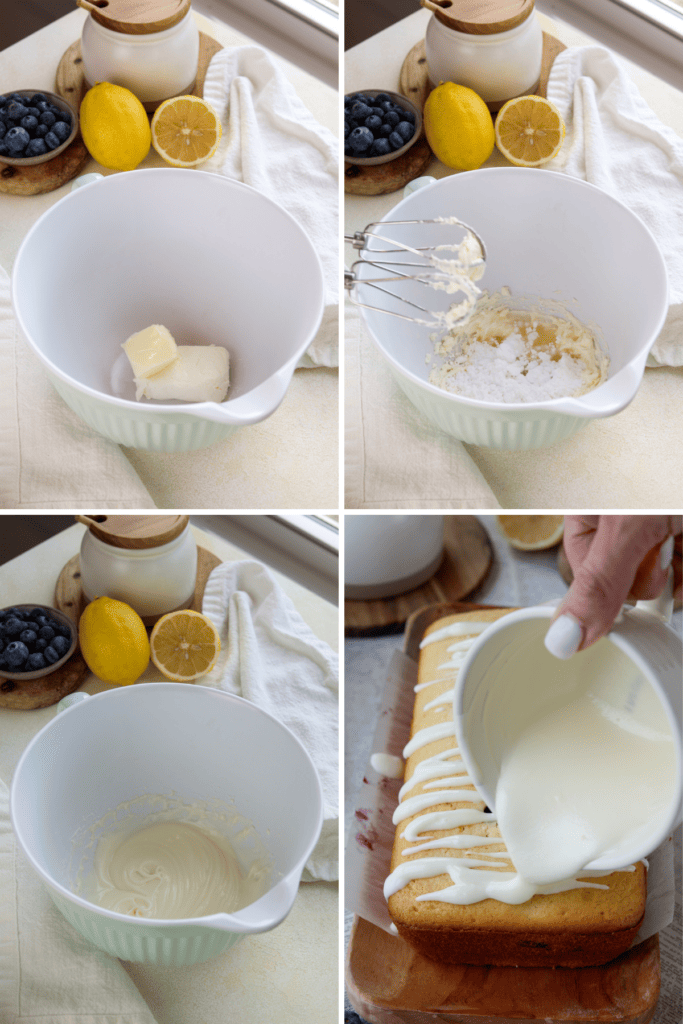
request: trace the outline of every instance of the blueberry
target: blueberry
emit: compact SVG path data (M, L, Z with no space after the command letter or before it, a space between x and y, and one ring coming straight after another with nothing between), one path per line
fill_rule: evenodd
M392 110L385 113L384 118L384 123L389 125L393 128L399 123L400 119L399 115L394 111Z
M371 113L371 108L367 103L357 100L351 108L351 116L360 121L364 121Z
M7 609L9 616L22 620L26 619L26 611L18 606L13 606Z
M32 644L36 641L37 637L37 633L30 629L24 629L21 633L19 637L20 641L27 645L27 646Z
M2 121L0 121L0 139L1 141L4 137L6 133L7 129L5 123Z
M381 138L387 138L391 134L393 130L391 125L386 124L382 124L378 131L378 136Z
M38 652L43 651L48 645L48 640L39 637L34 644L34 650Z
M11 153L17 155L23 152L31 139L28 133L23 127L12 127L6 134L5 141Z
M45 660L48 664L53 664L60 659L60 655L54 647L50 644L45 648L43 652L43 656Z
M20 124L30 135L34 132L36 127L38 126L38 122L37 118L29 114L22 118Z
M5 619L2 625L2 635L6 638L18 637L25 627L23 621L14 616L10 616Z
M36 117L37 120L41 112L39 108L35 106L28 106L28 111L29 115Z
M384 113L384 109L377 105L371 107L372 114L376 115L382 118Z
M41 156L49 152L49 151L43 138L37 138L31 140L25 150L25 155L27 158Z
M384 92L380 92L374 98L376 103L391 102L391 98L388 94Z
M47 662L43 654L39 652L36 652L29 655L26 664L26 671L37 671L47 667Z
M32 105L36 105L41 102L47 103L46 97L43 93L39 92L34 94L33 94L30 101Z
M45 135L43 139L37 141L42 141L47 150L52 150L56 148L61 145L61 141L55 133L51 130Z
M23 102L13 100L7 104L6 111L8 116L13 119L19 120L28 114L28 109Z
M377 156L389 154L392 151L388 139L384 138L378 138L373 143L370 149L370 156Z
M6 104L8 101L6 96L4 95L0 95L0 108L4 108Z
M414 125L416 120L415 115L412 111L404 110L402 113L402 117L403 121L406 121Z
M8 102L13 100L23 104L25 97L17 92L12 93L7 96Z
M370 115L364 122L365 126L371 130L374 135L381 126L382 122L381 118L375 115Z
M415 126L406 121L402 121L396 126L395 131L403 140L405 142L409 141L413 135L415 130Z
M54 628L50 625L45 625L40 627L39 634L38 634L40 638L45 639L49 642L54 638L56 634Z
M49 109L50 105L46 100L41 100L37 101L33 100L33 105L39 109L41 113Z
M362 126L353 129L349 137L349 143L357 154L364 153L372 144L374 140L372 132L366 127Z
M33 616L36 622L41 626L51 626L51 619L46 615L44 610L41 609L37 615Z
M356 101L361 102L369 106L371 102L369 97L365 94L361 92L353 94L353 97Z
M48 126L43 124L39 124L35 130L34 134L37 139L42 139L47 135L50 130Z
M396 131L392 131L388 138L388 142L393 150L396 150L402 147L405 143L404 139Z
M46 124L50 127L55 123L57 119L54 113L50 110L44 110L41 114L39 119L40 123Z
M16 670L21 668L26 661L29 655L29 651L25 644L19 641L14 641L7 646L4 652L4 656L5 662L10 669Z
M63 121L57 121L52 128L52 132L59 138L60 142L64 142L69 136L71 132L71 126Z
M67 625L54 621L53 627L58 634L63 636L71 642L72 632L71 628Z
M61 635L57 635L51 642L49 646L58 652L60 658L66 654L71 645L69 640L65 637Z

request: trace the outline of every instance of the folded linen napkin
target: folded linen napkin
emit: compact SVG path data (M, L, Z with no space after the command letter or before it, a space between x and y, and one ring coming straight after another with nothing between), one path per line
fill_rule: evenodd
M40 880L17 845L10 822L8 787L0 779L0 1020L5 1024L19 1024L39 1021L43 1024L155 1024L155 1019L119 960L99 950L79 935L57 910Z
M683 366L683 163L683 139L659 120L643 99L624 68L611 52L597 45L565 49L553 62L546 95L559 109L567 126L568 137L558 158L547 166L588 181L604 190L633 210L649 228L660 246L668 271L670 292L670 307L664 326L651 351L648 365Z
M292 730L311 756L321 780L324 804L324 821L321 836L306 866L303 880L337 880L338 870L338 658L329 646L317 638L304 622L291 601L263 565L250 561L222 563L210 575L204 592L203 611L213 622L224 641L222 653L216 666L203 682L251 700Z
M346 507L357 509L390 508L493 509L500 507L497 498L462 443L435 427L422 417L401 391L378 354L362 321L358 307L347 301L346 316L345 387Z
M154 502L119 447L90 429L65 404L51 386L40 362L20 334L13 314L9 275L0 266L0 453L0 507L13 509L50 508L156 508Z
M280 69L266 52L254 45L222 49L212 59L206 73L203 95L219 114L224 129L223 140L216 154L204 167L250 185L285 208L307 233L321 261L325 286L325 306L322 325L299 366L338 366L339 273L338 268L339 196L338 188L339 146L333 134L314 119Z

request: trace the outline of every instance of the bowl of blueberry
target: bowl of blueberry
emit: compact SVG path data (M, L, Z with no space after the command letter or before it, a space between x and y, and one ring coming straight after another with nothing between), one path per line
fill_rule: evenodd
M422 113L408 98L394 92L373 90L363 90L345 96L344 107L345 160L350 163L370 166L389 162L404 154L420 137L422 130Z
M0 96L0 163L21 166L29 166L49 161L68 147L76 136L78 129L78 115L68 102L54 93L32 90L20 90Z
M13 679L37 679L53 672L69 659L77 648L77 628L65 614L50 607L32 604L22 604L0 610L0 677L9 677Z

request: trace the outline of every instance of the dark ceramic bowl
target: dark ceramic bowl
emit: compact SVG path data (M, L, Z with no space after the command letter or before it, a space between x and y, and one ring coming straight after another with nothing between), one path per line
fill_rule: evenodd
M42 155L22 158L5 155L0 157L0 163L15 166L30 166L48 162L67 148L73 141L77 134L79 126L79 115L72 105L58 95L39 88L25 89L7 90L3 95L9 95L15 93L20 96L29 97L39 92L43 94L48 101L71 115L72 123L72 129L68 138L59 146Z
M17 681L39 679L52 673L63 665L74 653L78 645L78 627L69 617L60 611L51 607L35 603L28 604L14 604L1 610L6 611L11 607L23 610L42 609L48 616L69 627L71 631L71 643L67 652L59 660L48 666L34 671L23 672L15 670L0 668L0 676Z
M411 139L400 148L395 150L388 154L371 157L363 157L345 154L345 162L362 166L374 166L392 161L406 153L422 135L422 114L418 107L405 97L399 94L386 89L359 89L347 95L354 95L362 93L372 99L380 93L388 95L392 101L404 109L413 113L415 117L415 131Z

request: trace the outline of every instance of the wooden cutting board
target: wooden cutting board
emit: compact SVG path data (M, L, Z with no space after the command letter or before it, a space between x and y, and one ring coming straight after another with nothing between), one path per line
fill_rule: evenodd
M63 568L58 578L55 591L55 606L77 622L87 603L81 586L80 559L79 555L75 555ZM198 546L197 555L197 578L194 596L189 608L201 612L204 591L209 575L220 562L219 558L205 548ZM152 627L160 616L142 618L148 628Z
M446 516L444 530L444 558L436 574L423 585L397 597L368 601L345 600L344 607L346 636L370 636L402 631L407 618L416 611L436 602L460 601L469 594L482 582L489 570L493 556L491 542L485 529L475 516Z
M359 1014L372 1024L431 1024L435 1021L457 1024L524 1024L531 1021L558 1024L647 1024L654 1016L660 988L659 936L653 936L608 964L590 968L509 968L438 964L419 955L407 943L359 917L355 919L347 954L345 976L349 1000Z

